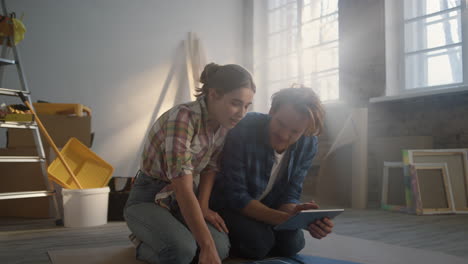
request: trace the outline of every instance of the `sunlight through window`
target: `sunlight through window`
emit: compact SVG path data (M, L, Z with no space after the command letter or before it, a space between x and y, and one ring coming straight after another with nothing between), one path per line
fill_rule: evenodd
M267 27L268 31L267 40L266 68L268 97L282 88L290 87L294 83L300 83L312 88L318 93L323 101L338 100L339 95L338 28L338 0L297 0L277 0L268 2Z
M424 88L437 86L463 84L463 79L461 18L461 5L460 0L404 0L405 38L405 75L406 89Z

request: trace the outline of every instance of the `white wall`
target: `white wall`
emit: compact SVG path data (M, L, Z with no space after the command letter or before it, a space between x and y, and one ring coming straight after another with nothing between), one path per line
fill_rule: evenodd
M33 100L39 99L55 102L81 103L93 108L92 125L95 135L95 140L92 149L116 168L114 175L121 176L133 176L138 166L141 143L152 118L158 116L176 103L189 100L188 90L184 76L181 43L189 31L196 32L204 44L208 60L222 64L229 63L243 64L243 1L235 0L137 0L83 0L79 1L67 0L7 0L8 9L18 14L25 13L24 22L27 28L26 39L19 45ZM174 73L172 81L167 80L172 67ZM160 98L166 87L167 91L165 98Z

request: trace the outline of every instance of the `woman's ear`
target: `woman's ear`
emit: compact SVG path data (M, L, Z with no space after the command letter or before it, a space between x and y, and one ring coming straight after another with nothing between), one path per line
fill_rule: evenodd
M216 91L217 90L210 88L212 89L208 89L208 98L213 101L214 100L218 100L223 96Z

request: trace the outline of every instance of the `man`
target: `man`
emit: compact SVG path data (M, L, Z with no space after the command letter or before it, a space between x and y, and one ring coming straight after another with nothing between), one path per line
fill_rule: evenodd
M292 256L301 250L305 243L303 230L283 231L274 230L273 226L280 224L299 211L307 209L317 209L318 205L313 202L301 203L299 201L305 176L317 151L317 135L322 131L324 111L317 95L310 88L288 88L280 91L273 95L271 108L268 114L250 113L229 132L225 142L221 171L218 173L211 201L212 208L220 212L227 225L231 242L231 254L239 257L261 259L267 256ZM308 231L313 238L321 239L332 231L333 223L327 218L309 225Z

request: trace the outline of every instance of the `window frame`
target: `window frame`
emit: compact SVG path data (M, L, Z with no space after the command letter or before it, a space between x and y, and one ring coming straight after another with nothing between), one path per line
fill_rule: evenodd
M425 93L433 91L445 92L450 93L452 88L458 91L462 87L468 88L468 21L466 1L465 0L461 0L459 6L453 7L428 14L420 15L407 19L405 19L403 14L401 16L403 20L401 24L402 28L402 32L403 42L401 50L403 52L401 65L405 66L402 72L399 73L404 76L401 81L401 85L398 87L396 95L419 93ZM460 47L461 53L461 63L462 71L461 82L455 82L447 84L419 86L409 87L406 75L406 69L408 66L406 60L409 56L437 51L447 50L445 51L450 53L450 49ZM448 14L455 11L460 12L460 41L452 43L429 48L425 48L407 52L406 50L405 35L406 26L410 23L421 21L423 25L418 28L423 29L418 32L418 39L424 39L426 35L426 29L428 25L441 22L447 20L454 19L449 17L436 20L429 23L424 23L423 21L429 18L438 16L444 14ZM419 68L415 66L412 70L413 75L418 69L424 69L418 73L423 74L422 78L427 84L428 67L429 63L426 61L433 56L426 55L423 62L419 62L420 66ZM404 13L404 3L401 12ZM424 8L420 6L414 8ZM389 95L388 90L385 95Z
M328 89L324 92L324 88L318 87L316 88L312 87L320 96L324 103L335 102L340 100L340 84L339 49L340 45L339 30L339 1L336 2L336 10L322 14L323 6L322 0L318 6L320 9L319 16L312 17L306 21L302 21L302 11L309 5L304 5L304 0L294 0L270 9L268 4L264 5L265 9L264 12L266 19L265 45L266 51L263 58L265 60L262 69L265 71L264 76L265 87L267 87L267 94L269 98L277 90L276 86L288 86L295 82L303 85L305 80L310 80L310 84L322 82L326 82L329 77L330 73L335 76L333 81L337 85L332 89ZM336 67L323 69L315 68L314 71L304 71L303 52L309 49L322 49L326 50L331 49L335 50L333 57L336 61ZM269 17L272 12L277 12L292 5L295 5L295 16L298 20L294 23L291 21L290 26L270 32ZM270 41L272 36L290 31L287 35L296 34L296 46L289 51L271 56L268 53L270 49ZM292 73L275 80L270 77L272 70L270 63L277 59L284 61L295 60L297 65ZM303 31L304 26L317 22L319 23L318 32L319 39L312 45L303 48L302 30ZM337 38L329 41L324 41L323 25L336 23ZM292 56L296 56L297 59L288 59ZM335 15L337 19L328 20ZM319 56L317 51L314 56ZM337 95L335 98L330 95Z

